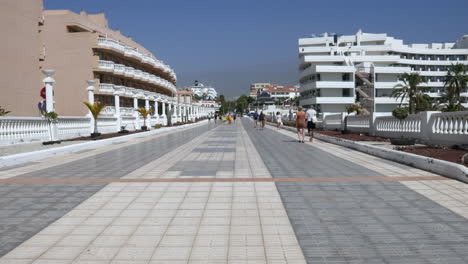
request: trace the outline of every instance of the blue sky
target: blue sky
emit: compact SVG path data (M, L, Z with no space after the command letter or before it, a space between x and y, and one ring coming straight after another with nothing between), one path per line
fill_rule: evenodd
M388 0L384 1L374 0L345 1L281 0L138 0L127 1L107 0L82 0L78 1L44 0L44 8L49 9L69 9L78 13L83 8L89 13L105 12L111 28L120 29L123 34L128 35L151 51L159 58L174 67L179 79L179 86L185 86L197 79L204 83L211 84L230 98L247 92L251 82L273 82L283 84L294 84L298 83L297 56L297 39L325 32L335 32L339 34L353 34L361 27L364 32L377 33L387 33L392 36L404 39L405 43L452 42L468 32L468 0Z

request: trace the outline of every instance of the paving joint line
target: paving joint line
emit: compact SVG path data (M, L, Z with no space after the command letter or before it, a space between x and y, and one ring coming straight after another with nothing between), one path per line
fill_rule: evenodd
M358 182L381 181L426 181L453 180L442 176L406 176L402 177L328 177L306 178L302 177L286 178L155 178L151 179L145 178L131 178L109 179L99 179L95 178L91 179L69 178L65 179L30 179L22 178L0 179L0 183L28 183L32 184L39 183L113 183L140 183L163 182Z

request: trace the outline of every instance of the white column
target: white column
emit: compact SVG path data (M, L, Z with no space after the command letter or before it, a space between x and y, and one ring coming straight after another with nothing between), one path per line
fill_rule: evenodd
M121 124L120 105L120 91L115 90L113 94L114 94L115 106L115 117L117 117L117 131L120 131Z
M53 85L55 81L52 77L52 76L55 72L55 70L43 70L42 72L47 76L43 80L46 90L46 112L54 112L55 108L54 107L54 90Z
M140 117L139 113L136 111L138 108L138 97L136 92L134 92L133 95L133 107L135 111L134 110L135 121L135 125L134 123L135 130L138 130L140 125L140 120L139 122Z
M150 109L149 98L147 94L145 97L145 109L148 111Z
M89 80L87 81L88 87L87 86L88 96L88 102L92 104L94 104L94 93L95 89L94 84L96 83L95 80Z
M154 102L155 102L155 109L154 114L158 119L159 117L158 104L157 97Z
M166 103L164 102L162 102L162 116L165 117L166 115L166 108L165 110L166 106Z
M89 80L87 81L86 81L88 85L87 87L88 95L88 101L90 104L94 104L94 96L95 86L94 88L95 81L93 80ZM88 112L87 116L90 117L90 133L93 133L94 131L94 117L92 116L91 111L88 111Z

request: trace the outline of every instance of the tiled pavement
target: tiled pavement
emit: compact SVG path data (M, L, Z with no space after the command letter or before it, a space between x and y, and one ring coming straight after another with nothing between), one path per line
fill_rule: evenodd
M468 185L453 180L433 181L384 182L374 181L348 182L280 182L276 183L287 212L308 263L464 263L468 263L468 220ZM276 132L272 129L257 131L253 129L249 121L243 122L273 177L285 177L285 175L302 175L306 177L336 177L335 172L341 177L356 177L384 175L389 177L396 176L436 176L429 173L357 152L319 141L303 144L295 142L297 135L291 132ZM297 153L294 158L281 160L281 152ZM345 162L339 159L345 159L353 163Z
M48 169L44 164L34 164L0 173L2 178L25 179L23 183L0 183L0 220L8 225L1 232L9 232L7 236L0 235L2 263L212 263L468 263L467 185L451 180L442 180L435 175L322 142L314 142L313 146L293 142L294 133L270 130L256 131L249 120L211 129L213 124L159 137L127 143L104 150L97 150L56 159ZM81 179L82 183L31 183L45 179ZM91 183L92 179L106 179L112 183ZM270 177L292 181L284 182L267 182ZM401 181L401 177L420 176L417 180ZM137 180L142 182L111 182L116 179ZM347 176L359 181L346 181ZM153 182L169 179L173 182ZM196 182L182 182L189 179Z

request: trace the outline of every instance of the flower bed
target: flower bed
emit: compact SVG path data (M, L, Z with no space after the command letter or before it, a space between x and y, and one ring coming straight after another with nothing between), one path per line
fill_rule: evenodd
M464 154L468 153L468 151L464 150L445 148L441 147L423 146L407 146L403 147L397 147L394 149L405 152L419 155L434 158L443 160L464 165L468 167L468 164L462 164L461 158Z
M359 141L367 141L386 142L390 142L390 139L386 138L371 136L369 136L361 134L342 134L341 132L335 131L330 131L318 130L320 131L315 131L315 132L323 134L329 136L346 139L348 140Z

